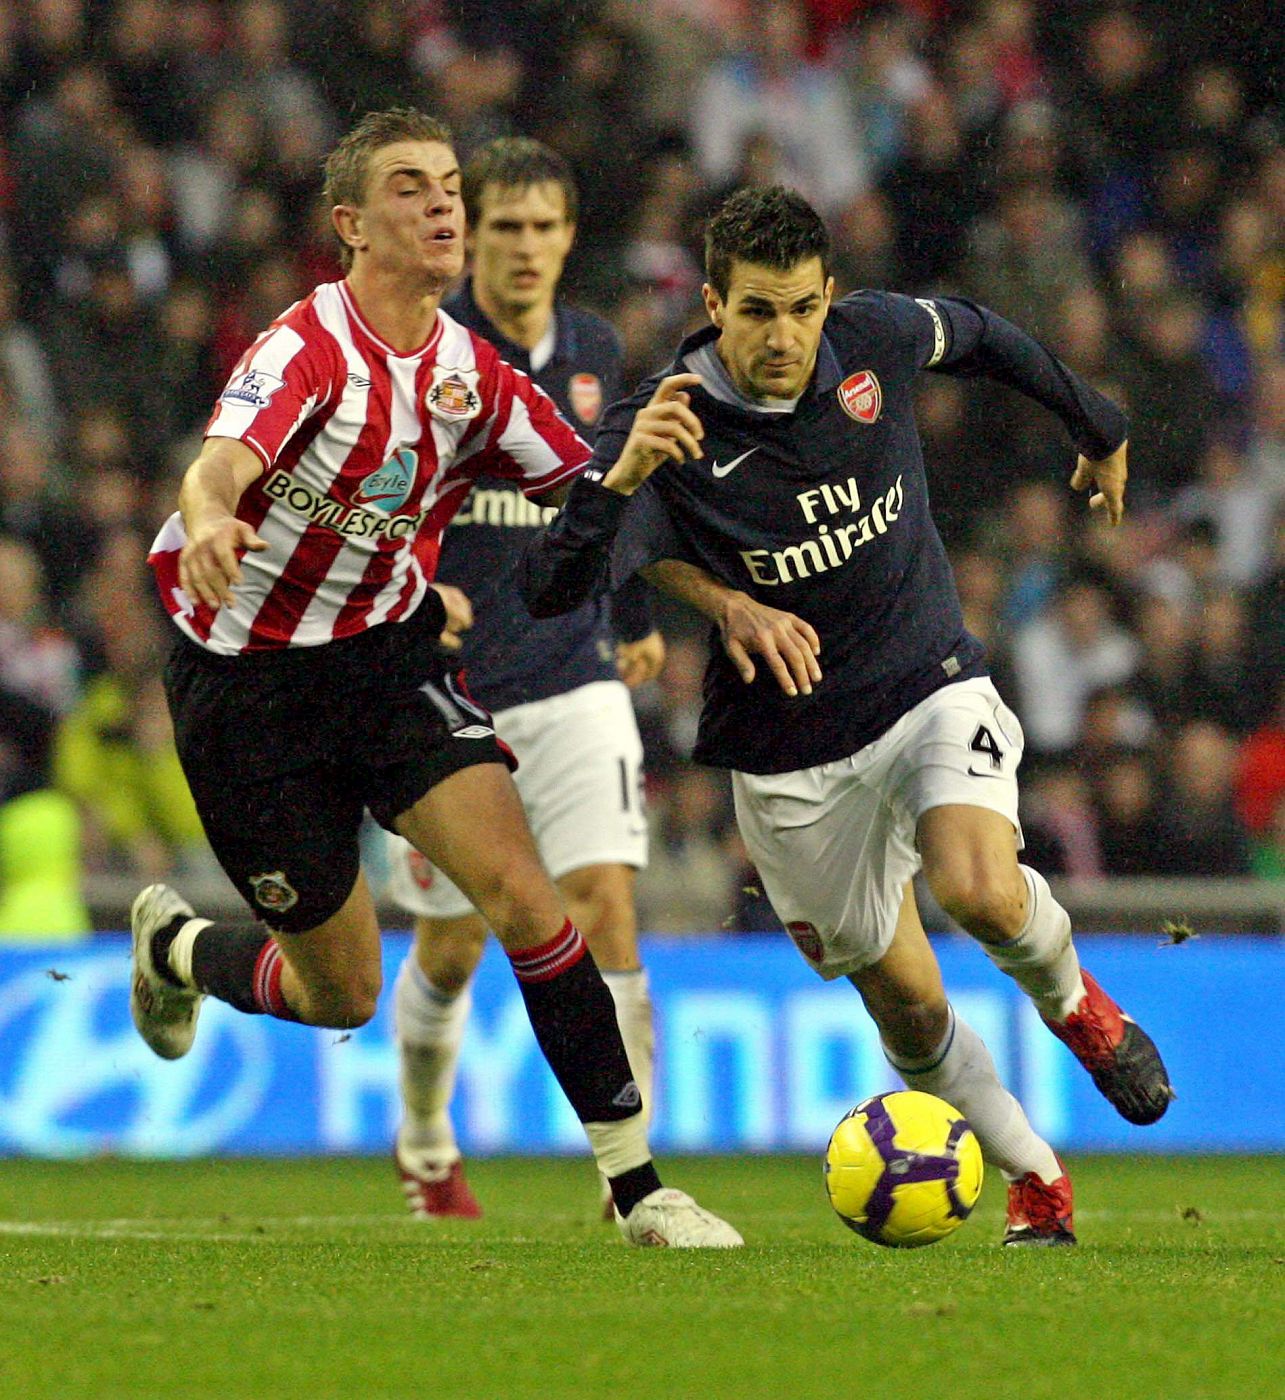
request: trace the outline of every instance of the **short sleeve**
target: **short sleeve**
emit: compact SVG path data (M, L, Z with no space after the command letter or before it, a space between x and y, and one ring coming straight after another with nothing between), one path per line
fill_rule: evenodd
M324 392L315 367L316 357L298 331L285 325L275 327L258 340L240 361L220 395L205 431L205 436L233 438L242 441L260 456L266 468L272 467L278 455L302 422L312 413Z
M495 411L490 440L479 463L487 474L515 481L528 497L537 497L578 476L591 456L591 449L560 414L552 399L526 375L498 358L492 371L495 375Z

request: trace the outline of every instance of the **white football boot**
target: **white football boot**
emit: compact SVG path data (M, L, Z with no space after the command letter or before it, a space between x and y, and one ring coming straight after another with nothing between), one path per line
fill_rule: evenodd
M729 1224L698 1205L688 1194L673 1188L662 1188L651 1193L638 1202L626 1218L615 1212L616 1223L628 1244L644 1247L701 1248L734 1248L744 1245L741 1235Z
M154 934L177 916L195 917L195 911L178 893L166 885L158 883L144 887L133 903L131 913L132 949L132 970L130 1004L132 1019L142 1038L158 1056L170 1060L184 1056L193 1044L203 993L194 988L180 987L158 973L153 959L152 942Z

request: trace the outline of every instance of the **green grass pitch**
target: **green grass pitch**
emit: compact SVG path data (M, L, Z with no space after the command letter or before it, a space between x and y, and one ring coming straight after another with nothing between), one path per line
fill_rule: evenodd
M666 1161L664 1175L734 1221L749 1241L743 1252L631 1251L597 1217L593 1173L585 1160L475 1161L469 1174L487 1212L482 1223L411 1221L386 1160L0 1163L0 1395L28 1400L242 1400L555 1400L563 1396L642 1400L928 1400L1116 1400L1271 1400L1285 1395L1285 1176L1280 1158L1087 1158L1072 1160L1080 1249L1001 1250L1003 1186L992 1172L974 1217L946 1243L912 1252L883 1251L851 1235L829 1211L814 1158L742 1157Z

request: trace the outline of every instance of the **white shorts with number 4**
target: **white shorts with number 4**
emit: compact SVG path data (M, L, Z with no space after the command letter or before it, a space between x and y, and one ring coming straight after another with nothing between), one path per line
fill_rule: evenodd
M1020 724L987 677L945 685L914 707L880 737L851 756L808 769L772 775L732 774L738 825L767 894L799 950L823 978L831 979L868 968L885 954L893 938L905 886L922 865L915 838L918 819L930 808L957 803L995 810L1012 822L1021 848L1016 774L1025 744Z
M545 867L554 879L589 865L621 864L640 869L647 861L647 829L641 794L642 746L629 692L624 683L609 680L591 683L563 694L494 712L495 733L512 748L520 763L514 778ZM412 914L435 918L456 918L473 910L468 898L438 869L400 837L390 836L388 898Z

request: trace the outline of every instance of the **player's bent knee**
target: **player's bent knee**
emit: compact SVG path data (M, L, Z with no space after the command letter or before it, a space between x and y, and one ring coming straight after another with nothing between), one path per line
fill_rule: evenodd
M487 932L485 925L476 919L430 921L422 918L416 922L416 953L420 966L433 985L449 995L458 994L471 979L483 954Z
M953 871L930 878L931 890L946 913L977 936L1004 939L1015 937L1020 930L1024 909L1025 890L1020 881L1015 882L1000 873L981 871Z
M328 1028L348 1030L364 1026L372 1020L375 1014L381 989L381 979L377 976L343 984L328 983L307 988L307 1020L312 1024Z
M474 897L479 909L503 946L509 951L528 946L554 933L562 908L557 893L541 867L524 866L499 873Z

